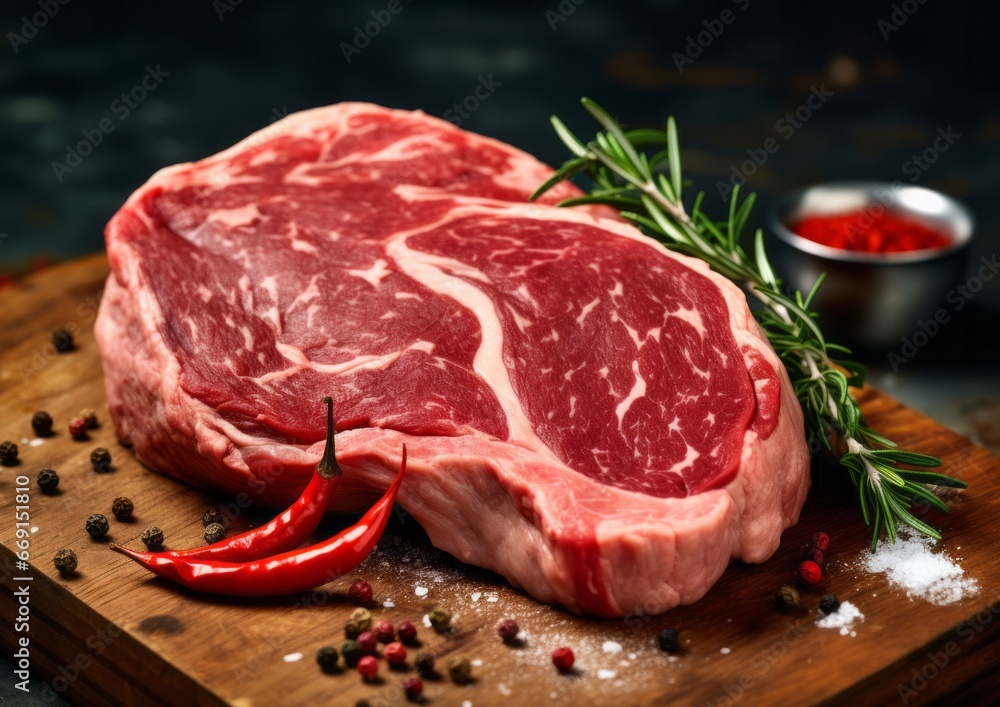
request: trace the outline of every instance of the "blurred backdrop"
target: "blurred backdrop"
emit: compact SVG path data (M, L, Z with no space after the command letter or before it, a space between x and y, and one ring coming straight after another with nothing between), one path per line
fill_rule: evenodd
M773 198L802 186L833 179L903 180L939 189L967 203L978 221L969 274L1000 250L1000 102L994 11L988 3L932 0L833 0L821 3L750 0L684 1L543 0L539 2L443 2L411 0L269 3L234 0L158 3L69 0L5 1L0 60L0 277L4 283L35 267L102 249L102 226L133 190L162 166L208 156L291 111L347 100L365 100L451 118L469 130L500 138L557 165L565 156L546 119L555 112L583 135L593 130L578 102L582 94L596 99L630 127L661 125L671 113L679 122L686 172L708 195L709 208L721 207L718 185L742 178L760 195L756 224ZM875 384L984 444L1000 450L1000 334L1000 277L991 277L952 323L903 366L890 366L884 352L863 352ZM780 148L761 162L753 157L770 137ZM784 119L815 95L806 120ZM949 136L947 149L927 152L941 133Z

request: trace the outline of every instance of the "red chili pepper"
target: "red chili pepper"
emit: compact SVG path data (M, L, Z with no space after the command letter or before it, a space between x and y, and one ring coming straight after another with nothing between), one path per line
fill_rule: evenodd
M407 452L404 444L400 470L387 491L357 523L325 541L300 549L248 562L231 562L174 557L163 553L138 552L118 545L111 548L132 558L154 573L197 591L234 596L275 596L302 592L327 583L353 569L368 556L381 536L387 522L406 469Z
M228 539L209 545L182 551L165 551L161 555L177 558L213 560L231 562L241 562L264 558L294 549L310 537L315 531L342 476L342 471L336 461L333 425L333 408L331 396L322 398L327 407L327 441L323 457L316 467L313 477L298 499L286 510L267 524Z

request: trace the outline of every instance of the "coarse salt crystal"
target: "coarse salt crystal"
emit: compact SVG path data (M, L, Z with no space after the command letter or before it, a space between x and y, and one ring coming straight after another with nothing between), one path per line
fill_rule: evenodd
M284 662L289 663L296 662L302 659L304 653L298 652L288 654L283 657Z
M605 641L602 645L602 649L604 653L618 653L622 651L622 645L614 641Z
M428 613L423 616L423 623L426 628L431 628L432 626Z
M427 595L429 590L426 587L418 586L415 589L415 593L417 597L422 597Z
M504 696L510 696L512 693L511 689L503 683L498 684L498 689Z
M727 647L724 647L720 649L720 653L724 655L730 654L731 650L731 649Z
M471 661L471 665L475 667L479 667L482 666L483 662L481 659L475 659Z
M917 596L937 605L951 604L978 592L978 585L975 580L965 577L964 570L945 553L933 551L937 541L903 525L899 530L895 544L880 540L874 553L865 553L861 566L869 572L886 574L890 583L904 589L910 597Z
M600 669L597 673L597 677L602 680L614 678L616 676L616 672L614 671L604 669Z
M482 593L480 592L476 592L472 593L471 597L474 602L478 602L482 595Z
M471 701L467 700L462 702L462 707L473 707L473 703Z
M45 442L45 440L40 438L36 438L31 440L28 444L31 447L37 447L43 445Z
M839 629L839 635L856 637L856 632L851 630L855 621L864 621L864 616L858 608L849 601L844 601L840 605L837 611L821 617L815 622L818 627L829 629Z
M383 606L386 608L394 608L395 606L394 602L392 602L392 601L388 599L383 602Z

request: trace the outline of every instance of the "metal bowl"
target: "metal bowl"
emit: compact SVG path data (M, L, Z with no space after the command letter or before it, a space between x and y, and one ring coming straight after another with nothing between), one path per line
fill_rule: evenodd
M813 302L823 327L832 340L867 349L885 350L898 346L903 338L918 329L920 321L932 320L949 292L962 282L974 222L967 208L954 199L926 188L894 182L831 182L791 193L773 203L766 214L769 234L768 252L775 270L786 284L807 294L822 273L827 275ZM867 253L828 247L797 235L786 226L808 216L842 213L861 209L878 216L879 210L912 219L952 237L952 244L944 248L900 253Z

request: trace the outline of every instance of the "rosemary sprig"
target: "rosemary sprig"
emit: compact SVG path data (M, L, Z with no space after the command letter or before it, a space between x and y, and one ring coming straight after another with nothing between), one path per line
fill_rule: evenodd
M555 115L550 119L557 135L573 154L532 196L533 200L558 183L584 172L595 182L589 194L560 202L560 206L604 204L619 210L622 216L671 249L704 260L716 271L743 286L765 306L754 313L768 339L786 367L805 416L811 449L818 451L823 445L836 455L857 490L863 518L873 530L872 550L884 531L891 542L895 541L897 527L902 523L938 540L941 534L909 512L916 501L947 512L948 507L928 486L967 487L966 483L943 474L901 467L940 467L941 460L928 455L896 449L896 445L867 426L849 388L864 385L865 366L839 356L851 353L846 347L826 341L810 305L823 277L804 298L800 292L787 296L767 259L760 229L755 234L752 257L739 242L756 197L752 193L741 202L738 186L733 189L726 220L716 221L701 210L704 192L697 194L688 213L682 200L684 187L676 123L670 116L665 130L624 130L610 114L591 100L583 98L582 105L603 129L585 145Z

